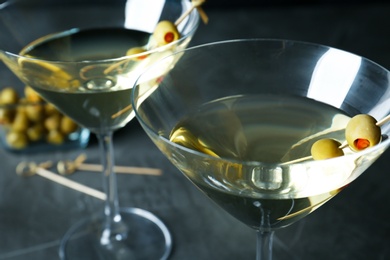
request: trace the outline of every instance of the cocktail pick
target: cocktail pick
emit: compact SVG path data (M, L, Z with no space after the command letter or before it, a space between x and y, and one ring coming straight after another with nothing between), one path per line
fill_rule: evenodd
M62 175L68 175L74 173L76 170L87 171L101 172L103 169L102 165L94 164L87 164L83 162L88 158L85 154L80 154L74 161L68 160L62 160L57 163L57 168L58 172ZM162 170L154 168L137 167L119 166L114 166L114 171L117 173L131 174L150 175L158 176L162 174Z
M192 3L192 7L182 14L175 22L175 26L178 26L192 11L196 8L202 20L205 24L207 24L209 19L205 12L201 7L202 4L206 2L206 0L194 0L190 3ZM104 70L104 74L108 74L112 71L116 69L124 63L126 63L129 61L126 59L121 61L120 61L113 64ZM125 109L122 113L133 108L130 106L126 108ZM115 117L119 115L114 116ZM141 55L143 54L138 54Z
M377 126L381 126L388 122L390 122L390 115L387 116L380 120L376 123Z
M206 24L208 23L208 17L204 10L201 7L202 4L206 2L206 0L194 0L190 3L192 3L192 7L189 9L178 18L175 22L175 26L178 26L192 11L196 8L203 22ZM106 69L104 70L104 74L108 74L109 73L120 66L121 65L128 62L128 60L122 60L110 66ZM131 104L130 104L116 113L111 116L111 118L115 118L119 116L128 111L133 109Z
M307 157L304 157L296 159L281 163L281 165L286 165L294 163L296 163L312 159L314 157L310 156L305 156ZM390 122L390 115L387 115L387 116L377 122L376 125L380 127L385 124L385 123ZM348 143L345 141L339 148L339 149L343 149L348 147Z
M19 176L26 177L35 175L35 174L57 183L67 187L78 191L94 197L102 200L106 200L106 194L102 192L66 178L48 170L46 170L54 164L50 161L37 164L34 162L29 162L23 161L16 166L16 172Z
M208 17L204 10L201 7L202 4L206 2L206 0L194 0L190 3L192 3L192 7L186 11L183 15L176 20L175 25L177 26L196 8L203 22L206 24L208 23Z

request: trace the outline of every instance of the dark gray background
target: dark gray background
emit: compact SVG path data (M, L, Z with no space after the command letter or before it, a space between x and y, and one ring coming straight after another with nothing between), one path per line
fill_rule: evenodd
M163 168L164 174L160 177L119 175L119 193L121 205L138 207L149 210L161 217L171 230L174 241L173 260L211 259L216 260L255 259L255 235L253 231L228 215L217 207L197 190L168 162L147 137L135 120L115 134L116 161L118 165L146 166ZM385 1L368 1L356 5L357 1L315 1L311 4L306 4L313 1L276 1L247 1L244 6L241 1L232 2L209 0L204 7L210 19L209 25L201 25L191 44L195 45L220 40L244 38L283 38L314 42L340 48L364 56L390 69L390 18L390 5ZM390 194L389 152L386 152L370 169L336 197L303 220L275 234L275 260L315 259L350 260L379 260L390 259L390 250L388 246L390 235L389 213L388 209ZM89 145L84 151L77 150L33 155L16 155L0 149L0 259L18 260L27 259L56 259L59 240L65 231L79 219L101 209L102 202L54 183L37 176L25 179L16 176L14 170L18 162L26 158L40 161L50 159L55 160L73 158L83 151L88 154L88 162L99 163L97 140L93 136ZM96 173L81 172L69 177L97 189L101 189L101 177ZM7 37L0 34L1 40Z

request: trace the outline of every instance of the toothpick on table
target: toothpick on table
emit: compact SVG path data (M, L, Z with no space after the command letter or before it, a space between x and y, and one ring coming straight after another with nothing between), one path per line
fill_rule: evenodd
M96 164L88 164L83 162L87 159L86 154L81 154L73 161L62 161L58 162L57 167L58 172L63 175L70 174L77 170L88 171L101 172L103 169L102 165ZM162 170L155 168L138 167L122 166L114 166L114 171L117 173L132 174L149 175L158 176L162 174Z
M84 185L66 178L59 175L44 168L52 165L51 162L43 163L38 165L33 162L22 162L17 165L16 171L18 175L23 176L31 176L35 174L57 183L72 189L86 194L102 200L106 200L106 194L98 190L96 190Z

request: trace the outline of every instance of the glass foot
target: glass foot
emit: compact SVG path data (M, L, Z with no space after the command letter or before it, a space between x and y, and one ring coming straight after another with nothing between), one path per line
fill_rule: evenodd
M169 231L163 222L150 212L136 208L127 208L120 211L123 223L129 223L125 233L122 231L117 236L113 235L108 243L101 243L102 237L102 217L92 217L84 219L73 226L69 229L61 241L59 251L60 259L76 260L81 259L85 260L92 259L116 259L114 260L124 259L129 260L133 259L142 260L150 260L167 259L172 249L172 239Z

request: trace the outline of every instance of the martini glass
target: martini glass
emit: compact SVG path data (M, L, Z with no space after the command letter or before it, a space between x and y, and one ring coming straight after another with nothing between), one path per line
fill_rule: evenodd
M323 160L313 160L310 154L312 144L318 139L331 138L343 143L345 139L345 128L351 117L357 114L369 114L379 120L384 118L390 113L390 73L382 67L362 57L341 50L315 44L285 40L248 39L213 43L187 49L163 60L171 59L176 56L182 56L178 63L159 81L152 80L147 88L143 82L133 89L133 106L137 117L145 131L166 157L195 185L218 205L240 221L257 231L257 259L272 259L272 243L275 230L288 226L303 218L331 199L369 167L390 146L390 141L385 137L390 133L389 124L381 123L382 142L359 152L344 147L344 156ZM158 67L158 63L140 76L140 81Z
M162 45L153 33L160 20L167 20L173 23L193 7L189 0L145 1L100 0L94 1L51 1L47 0L20 1L7 1L0 4L0 33L3 38L0 44L0 58L11 71L26 84L30 86L61 111L92 132L98 137L102 155L101 160L103 167L103 188L106 195L104 211L79 222L66 233L60 244L60 257L65 259L164 259L168 257L172 246L171 236L165 224L154 214L138 208L119 208L116 177L113 171L114 161L112 141L113 132L122 127L135 116L131 106L131 89L135 80L143 69L162 57L187 46L195 32L199 22L198 12L194 10L176 26L181 37Z

